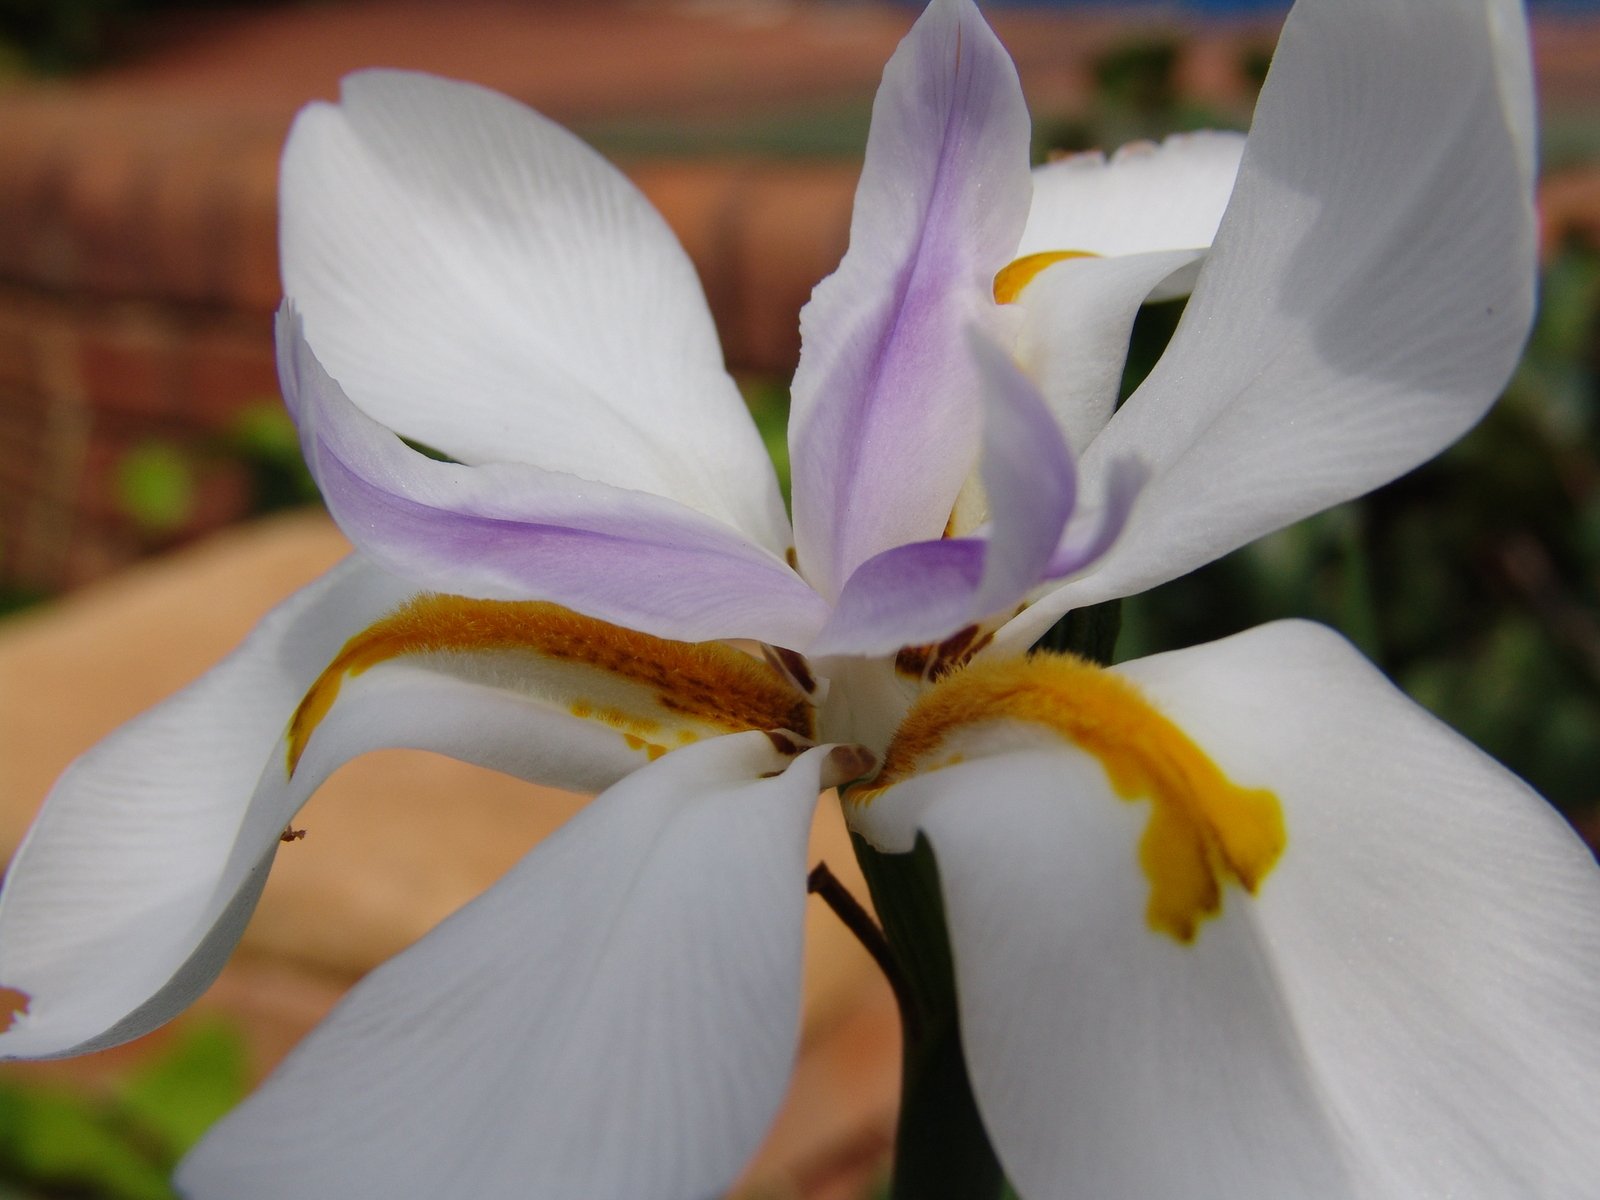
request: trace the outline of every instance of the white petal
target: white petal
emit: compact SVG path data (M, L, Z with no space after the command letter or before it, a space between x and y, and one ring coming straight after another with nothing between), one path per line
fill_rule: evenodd
M1135 454L1153 473L1127 532L1100 566L1023 620L1040 631L1063 609L1137 591L1186 572L1261 534L1385 482L1436 453L1474 423L1498 394L1520 351L1532 311L1535 251L1526 32L1512 0L1424 0L1400 6L1381 0L1301 0L1288 19L1252 128L1232 200L1178 332L1155 371L1088 449L1082 464L1086 487L1115 458Z
M1590 1102L1600 1069L1600 871L1564 822L1524 785L1396 692L1339 637L1313 626L1282 623L1207 646L1127 664L1123 672L1238 785L1272 789L1284 810L1287 846L1253 896L1227 882L1220 911L1186 944L1150 926L1139 848L1150 806L1118 797L1099 762L1038 725L992 725L961 744L967 760L892 788L869 805L879 842L893 849L922 828L937 854L955 954L962 1032L981 1112L1010 1178L1027 1199L1179 1196L1219 1200L1582 1197L1600 1172L1600 1116Z
M693 267L665 224L628 180L570 134L512 100L477 87L408 73L368 72L347 78L339 105L312 104L298 117L285 152L281 188L282 260L286 292L303 314L316 353L364 410L390 427L467 462L518 461L667 496L736 526L778 555L788 547L787 524L769 461L724 363Z
M117 731L74 763L54 788L7 873L0 903L0 983L30 995L29 1013L0 1037L0 1057L63 1055L124 1041L154 1027L184 1007L215 975L247 917L266 871L247 881L237 909L210 915L225 924L216 947L201 946L211 922L196 927L259 777L303 693L350 635L406 596L408 586L353 558L273 611L236 653L188 688Z
M1589 1195L1600 1172L1600 1112L1592 1102L1600 1077L1600 875L1590 853L1558 814L1517 778L1405 698L1338 636L1313 624L1281 623L1200 648L1126 664L1125 671L1236 778L1249 773L1280 792L1288 825L1288 851L1251 909L1325 1101L1340 1120L1372 1194L1399 1197L1575 1197Z
M954 767L918 781L940 792L920 821L935 848L955 956L962 1036L980 1111L1010 1181L1026 1200L1185 1197L1191 1200L1272 1200L1350 1196L1338 1135L1301 1060L1296 1032L1275 993L1273 971L1240 904L1206 925L1196 946L1182 946L1144 926L1146 888L1134 852L1144 823L1141 809L1117 798L1094 761L1059 751L1015 754Z
M1164 283L1203 257L1202 250L1167 250L1104 258L1074 258L1059 262L1039 273L1016 301L1024 316L1016 348L1017 360L1038 384L1069 443L1080 454L1110 421L1118 398L1133 325L1141 305Z
M1143 141L1123 146L1108 160L1100 153L1075 154L1033 169L1034 198L1016 256L1075 249L1106 257L1171 250L1202 249L1211 245L1234 185L1245 138L1235 133L1206 131L1170 136L1159 145Z
M752 734L721 739L674 754L604 794L532 853L488 893L362 983L252 1099L219 1126L179 1169L178 1185L195 1200L211 1197L385 1198L573 1196L696 1200L722 1193L754 1150L783 1094L797 1034L807 831L829 751L812 751L776 778L755 778L784 764L763 736Z

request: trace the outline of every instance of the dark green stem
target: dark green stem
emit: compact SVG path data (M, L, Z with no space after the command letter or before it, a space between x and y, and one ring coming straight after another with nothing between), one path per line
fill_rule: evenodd
M1074 654L1102 666L1110 665L1121 626L1121 601L1111 601L1067 613L1039 639L1034 648Z
M881 854L856 837L855 848L905 987L901 989L903 1049L901 1109L896 1137L890 1200L996 1200L1004 1194L1004 1177L977 1110L960 1043L953 971L936 867L929 844L920 836L913 853Z

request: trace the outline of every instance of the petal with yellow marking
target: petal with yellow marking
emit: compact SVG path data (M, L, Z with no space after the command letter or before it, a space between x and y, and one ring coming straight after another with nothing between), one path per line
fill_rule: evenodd
M586 723L609 728L643 761L652 761L672 749L708 737L741 730L786 731L809 741L813 733L811 704L784 675L766 663L720 643L688 643L665 640L589 618L550 603L478 600L442 594L419 594L349 640L307 692L289 722L286 769L292 775L314 733L334 706L346 681L385 663L405 662L460 676L468 681L524 695L536 703Z
M1045 269L1060 262L1073 259L1099 257L1091 252L1080 250L1055 250L1031 253L1014 260L1001 269L994 277L993 290L996 303L1008 304L1016 302L1028 285Z
M1151 805L1135 858L1150 887L1145 917L1151 928L1187 944L1195 939L1201 922L1221 911L1225 885L1231 882L1253 894L1282 855L1287 837L1281 806L1272 792L1235 783L1177 726L1120 675L1070 656L1041 654L1028 658L977 662L930 689L910 711L888 748L884 769L872 787L851 794L858 810L870 806L877 795L923 772L1046 740L1066 743L1098 760L1115 793L1125 801L1146 801Z

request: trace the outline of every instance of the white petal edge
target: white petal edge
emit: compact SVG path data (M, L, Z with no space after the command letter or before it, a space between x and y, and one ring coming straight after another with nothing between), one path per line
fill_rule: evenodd
M374 70L346 77L338 105L312 104L296 120L285 151L281 183L281 257L286 293L304 314L315 351L365 411L401 433L468 462L521 462L666 496L728 523L780 556L788 545L787 521L769 460L724 362L694 268L665 223L629 180L573 135L523 105L483 88L413 73Z
M1019 363L1037 383L1070 446L1081 455L1111 420L1118 399L1134 321L1142 305L1167 282L1201 260L1205 251L1180 249L1102 258L1074 258L1051 265L1030 282L1016 302L1023 315L1015 350Z
M1234 186L1245 136L1219 130L1170 135L1162 143L1138 142L1123 146L1109 158L1098 152L1071 155L1033 168L1033 200L1016 256L1071 249L1111 257L1160 251L1203 249L1211 244Z
M696 1200L723 1192L753 1152L783 1094L797 1039L807 829L832 751L812 750L775 778L756 778L785 764L762 735L745 733L680 750L608 791L544 842L487 893L363 982L255 1095L216 1128L178 1169L177 1186L192 1200L290 1196L344 1200L468 1195L486 1200L558 1195Z
M208 899L209 885L227 856L255 785L301 696L348 637L409 595L411 587L358 559L351 559L275 608L236 652L192 685L112 734L69 767L50 794L8 871L0 904L0 983L30 995L29 1010L0 1039L0 1057L39 1057L81 1052L134 1037L174 1015L214 977L227 951L188 966L189 975L173 990L169 961ZM229 919L242 928L254 894Z

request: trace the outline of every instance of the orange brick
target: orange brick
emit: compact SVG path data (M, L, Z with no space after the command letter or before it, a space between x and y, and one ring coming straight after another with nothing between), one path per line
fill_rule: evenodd
M659 161L628 164L627 172L670 226L694 264L718 328L726 331L736 312L738 300L735 261L736 226L739 201L752 168L750 164L724 161L698 162Z
M17 311L6 305L4 299L0 297L0 406L14 402L14 397L36 393L41 386L39 366L37 360L37 320L32 314Z
M224 171L223 143L216 135L170 138L149 157L147 211L140 233L145 245L146 277L140 281L145 293L205 304L227 303L227 258L237 216L231 209Z
M242 140L227 165L224 194L232 230L221 260L225 275L224 290L232 305L245 311L267 314L275 311L282 295L277 253L277 176L284 131L271 127Z
M724 331L729 358L740 367L783 374L792 372L799 358L798 315L816 283L835 270L847 245L857 166L774 165L752 176L739 212L734 258L738 281L733 323Z
M78 381L91 408L156 420L169 419L181 412L182 400L177 388L174 334L167 323L149 313L110 317L89 323L79 330L75 340Z
M192 330L179 348L178 388L186 420L198 428L216 431L227 429L242 409L263 402L277 402L279 394L270 321L266 314L229 322L226 327L210 327Z
M65 264L67 276L56 283L103 293L137 293L146 274L141 261L147 250L142 218L153 181L152 166L145 149L124 122L108 119L82 123L73 133L72 156L64 177L61 199L67 245Z

